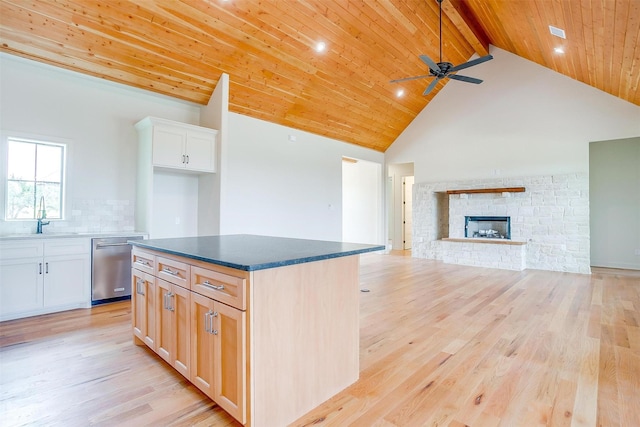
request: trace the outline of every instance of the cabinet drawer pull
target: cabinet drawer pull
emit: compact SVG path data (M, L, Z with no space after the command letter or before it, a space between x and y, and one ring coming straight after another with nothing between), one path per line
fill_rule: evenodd
M170 311L175 311L174 307L173 307L171 299L175 294L171 292L165 294L165 308Z
M39 263L39 273L41 276L43 272L42 269L42 263Z
M207 288L211 288L215 290L224 290L224 285L215 285L211 284L208 280L203 283L200 285L207 287Z
M210 312L205 313L205 330L207 333L211 333L213 325L213 321L212 316L213 312L212 311L208 311Z
M45 273L47 274L49 273L48 268L48 264L50 263L46 262L45 265Z
M169 274L173 276L177 276L180 274L177 271L175 272L170 269L166 267L165 266L162 270L162 272Z
M136 260L135 263L138 264L145 266L147 266L150 264L147 261L143 260Z

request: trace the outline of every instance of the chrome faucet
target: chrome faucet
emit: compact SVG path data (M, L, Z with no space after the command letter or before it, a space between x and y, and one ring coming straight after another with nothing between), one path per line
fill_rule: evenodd
M45 205L44 196L41 196L40 201L37 219L37 225L36 234L42 234L43 230L42 231L42 226L50 224L50 221L44 221L42 220L46 218L46 212Z

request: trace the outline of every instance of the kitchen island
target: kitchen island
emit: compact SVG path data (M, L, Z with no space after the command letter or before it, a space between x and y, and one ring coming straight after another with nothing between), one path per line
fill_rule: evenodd
M241 423L250 426L285 426L356 381L359 376L359 254L385 249L381 246L248 235L229 235L132 241L132 315L134 343L148 346Z

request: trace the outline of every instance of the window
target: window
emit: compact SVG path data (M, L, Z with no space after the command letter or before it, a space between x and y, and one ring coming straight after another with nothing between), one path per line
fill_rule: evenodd
M44 218L55 219L62 219L63 209L65 150L65 145L63 144L9 137L7 141L7 178L5 220L20 220Z

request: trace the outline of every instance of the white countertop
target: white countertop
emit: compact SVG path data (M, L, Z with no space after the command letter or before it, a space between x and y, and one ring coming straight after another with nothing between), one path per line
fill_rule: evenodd
M46 231L40 234L32 233L21 233L0 235L0 241L11 240L40 239L65 238L98 238L117 237L140 236L147 236L147 233L141 232L46 232Z

